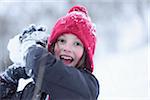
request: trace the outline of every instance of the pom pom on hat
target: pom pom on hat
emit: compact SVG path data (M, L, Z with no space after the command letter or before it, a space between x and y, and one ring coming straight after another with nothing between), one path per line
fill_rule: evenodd
M58 20L52 30L50 37L48 39L48 49L50 52L52 44L56 42L57 38L61 35L65 33L71 33L77 36L82 42L84 46L85 50L87 54L86 60L86 64L85 66L88 71L93 72L94 65L93 62L93 57L95 49L96 42L96 38L95 34L96 30L92 22L91 21L90 17L88 16L88 12L86 8L84 6L80 6L78 5L73 7L68 11L67 15L60 18Z
M73 7L67 12L70 13L74 11L81 12L85 14L86 16L88 13L88 12L86 8L82 6L78 6L78 5Z

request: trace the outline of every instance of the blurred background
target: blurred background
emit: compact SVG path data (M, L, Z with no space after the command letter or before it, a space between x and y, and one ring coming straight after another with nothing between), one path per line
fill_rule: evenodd
M27 0L0 0L0 73L7 68L7 66L11 64L8 54L7 45L10 38L23 31L23 29L30 25L30 24L43 25L47 27L47 32L49 35L51 30L58 18L66 14L69 8L77 4L81 4L87 7L92 20L96 24L97 32L96 31L97 39L97 46L95 54L94 59L95 66L93 74L98 78L100 85L100 94L98 100L150 100L150 65L149 61L150 57L150 47L149 43L150 35L150 0L57 0L35 0L31 1Z

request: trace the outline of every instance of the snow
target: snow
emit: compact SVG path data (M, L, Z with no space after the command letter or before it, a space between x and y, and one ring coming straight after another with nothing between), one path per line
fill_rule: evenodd
M91 19L95 18L96 25L97 31L96 30L97 41L97 45L95 55L94 64L95 62L94 74L98 79L100 83L100 95L98 100L150 100L150 65L148 60L150 59L150 47L148 47L149 43L148 39L150 38L149 33L149 24L150 20L147 19L150 17L148 10L149 11L148 5L141 1L145 1L147 0L142 0L139 2L135 2L138 0L133 0L121 1L114 3L112 3L118 0L104 0L106 3L98 3L101 1L96 0L96 4L92 1L88 0L88 1L93 3L83 3L88 7L89 12L92 16ZM16 2L0 2L0 17L2 17L2 34L0 40L2 44L0 44L2 52L2 55L1 59L3 59L4 54L6 51L3 45L7 45L7 41L2 40L10 39L12 35L13 36L19 32L22 28L28 26L31 22L45 25L49 28L48 34L50 31L58 17L66 14L65 11L67 11L69 6L73 5L72 4L61 2L63 3L59 3L54 1L50 3L46 2L44 5L44 2L41 3L37 1L36 2L28 1L29 3L25 2L23 3L19 2L15 3ZM10 57L13 62L20 62L20 56L17 56L19 44L16 43L17 41L14 42L15 46L11 45L8 49L13 51L15 56ZM18 90L20 90L29 82L33 79L25 80L21 79L19 85ZM3 36L7 33L7 37ZM5 22L3 21L8 20Z
M9 52L9 58L10 58L12 62L17 63L22 63L23 59L23 54L21 52L21 45L19 40L19 36L21 35L16 35L15 37L9 40L7 48Z
M100 98L103 100L103 99L110 100L119 100L119 98L122 100L123 98L126 100L139 100L136 98L142 98L142 100L148 100L148 95L149 97L148 91L150 90L150 86L149 81L150 83L150 78L148 69L150 69L150 66L148 66L148 52L150 52L147 47L143 47L130 53L122 53L106 55L98 58L100 59L98 60L96 60L95 65L94 73L98 79L100 83L101 87L100 89L101 93Z

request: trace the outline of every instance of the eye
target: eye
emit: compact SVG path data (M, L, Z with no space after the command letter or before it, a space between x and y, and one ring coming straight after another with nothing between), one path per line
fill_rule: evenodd
M75 46L79 46L83 47L83 45L79 42L78 41L74 43Z
M60 38L56 41L61 44L62 44L66 42L65 39L61 38Z

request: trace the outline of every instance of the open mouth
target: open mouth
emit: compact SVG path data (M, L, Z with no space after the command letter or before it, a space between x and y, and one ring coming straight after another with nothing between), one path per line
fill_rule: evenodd
M60 60L64 62L64 64L69 64L73 62L73 58L71 56L65 55L60 55Z

